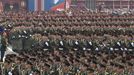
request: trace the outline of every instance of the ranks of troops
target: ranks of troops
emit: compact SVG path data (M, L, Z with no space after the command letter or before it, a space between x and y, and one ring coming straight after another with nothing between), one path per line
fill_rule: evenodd
M4 12L0 14L0 25L4 27L6 32L8 33L9 41L13 47L14 50L19 53L19 56L12 55L8 55L6 59L6 63L0 63L0 75L133 75L134 73L134 24L133 20L134 20L134 13L122 15L114 15L103 13L98 13L92 12L82 9L77 10L71 9L72 12L70 16L67 16L65 12L20 12L16 13L10 12Z

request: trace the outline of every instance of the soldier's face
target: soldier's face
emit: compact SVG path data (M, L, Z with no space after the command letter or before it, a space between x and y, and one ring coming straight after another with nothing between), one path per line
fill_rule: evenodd
M3 36L6 36L7 35L4 31L3 34Z

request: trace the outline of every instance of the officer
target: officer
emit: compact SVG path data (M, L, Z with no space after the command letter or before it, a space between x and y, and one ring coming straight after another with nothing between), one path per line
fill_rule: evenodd
M4 28L0 27L0 46L1 56L1 60L0 61L3 62L3 58L5 53L8 42L7 35L5 31L4 32Z

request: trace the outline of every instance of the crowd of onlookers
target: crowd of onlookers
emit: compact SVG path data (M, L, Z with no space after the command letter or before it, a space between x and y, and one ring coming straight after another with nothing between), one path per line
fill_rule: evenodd
M134 13L121 15L114 14L90 12L91 11L83 10L75 9L75 10L63 12L23 12L13 13L15 12L1 13L0 16L0 22L1 26L5 27L9 37L9 43L14 47L21 43L17 43L19 39L22 41L21 44L23 46L22 50L17 50L16 46L16 52L18 52L20 56L9 55L7 56L5 64L1 64L0 73L7 75L10 73L13 73L13 75L31 75L29 74L36 75L133 75L134 73ZM29 48L25 49L24 46L29 46ZM15 41L17 44L11 42Z

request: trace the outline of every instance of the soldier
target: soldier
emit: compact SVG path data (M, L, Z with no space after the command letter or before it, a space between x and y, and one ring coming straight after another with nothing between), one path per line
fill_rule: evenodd
M87 43L87 48L86 46L87 50L94 50L94 49L92 41L86 41Z
M45 49L42 49L46 51L47 50L54 50L52 48L49 40L45 41L44 40L43 48Z
M63 50L66 51L67 49L67 45L65 41L66 40L60 40L59 43L59 48L58 46L59 50Z
M3 60L4 56L8 42L7 35L5 31L2 29L5 29L1 27L1 32L0 39L1 49L0 47L1 53L1 60L0 61L3 62L4 62L4 58Z
M81 50L83 49L79 46L81 46L79 41L78 40L74 40L73 43L73 48L75 51L80 50Z

